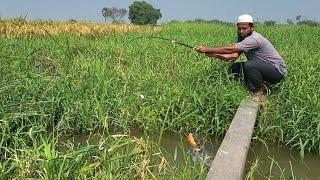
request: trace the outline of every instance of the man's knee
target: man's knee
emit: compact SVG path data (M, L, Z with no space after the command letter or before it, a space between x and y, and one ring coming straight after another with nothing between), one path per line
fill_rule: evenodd
M237 62L235 63L234 63L231 65L230 70L231 74L235 75L236 77L240 77L242 74L243 68L243 64L245 63L241 62Z
M252 61L246 61L244 64L244 70L246 70L246 71L251 69L255 67L255 63Z

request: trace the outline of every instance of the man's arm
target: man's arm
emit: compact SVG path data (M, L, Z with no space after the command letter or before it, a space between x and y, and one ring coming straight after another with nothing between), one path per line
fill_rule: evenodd
M242 51L236 44L232 46L219 47L215 47L217 48L211 47L199 46L195 47L195 50L200 53L204 53L217 54L227 54L238 53L238 54L242 52Z
M238 59L238 58L242 52L242 51L236 44L232 46L222 47L213 48L211 47L198 46L194 49L198 52L200 53L204 53L207 55L205 56L213 57L217 58L226 62L230 60L233 60Z
M206 53L205 52L206 56L210 57L214 57L226 62L230 60L234 60L238 59L238 58L240 54L236 52L237 53L225 54L216 54L210 53Z

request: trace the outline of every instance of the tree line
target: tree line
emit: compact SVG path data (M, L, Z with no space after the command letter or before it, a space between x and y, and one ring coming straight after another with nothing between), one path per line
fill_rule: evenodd
M129 12L126 8L106 7L102 8L102 16L104 17L105 23L109 18L112 23L124 23L123 19L128 13L128 17L131 23L140 25L149 24L157 24L157 22L162 16L160 9L156 9L150 4L144 1L140 2L135 0L129 7ZM231 23L223 21L214 19L210 20L206 20L198 18L197 19L184 21L173 20L168 23L176 23L180 22L191 23L204 23L227 24ZM296 24L299 25L320 26L320 22L313 20L301 20L302 15L296 15ZM278 23L273 20L268 20L261 22L254 22L257 24L263 24L269 26L275 25ZM295 24L293 20L288 18L286 21L287 24L291 25Z
M157 20L161 18L162 16L160 10L155 8L150 4L144 1L141 2L135 1L129 6L129 16L128 16L131 22L131 23L139 25L150 24L157 24ZM112 7L113 8L104 7L102 10L102 16L104 17L105 21L106 22L108 18L112 20L113 23L119 23L123 22L122 18L126 15L127 15L128 11L124 8L120 8Z

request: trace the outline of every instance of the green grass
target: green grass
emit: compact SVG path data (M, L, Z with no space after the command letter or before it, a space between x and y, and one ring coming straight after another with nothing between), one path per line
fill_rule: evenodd
M93 176L108 178L135 178L144 176L162 178L170 177L183 178L203 178L206 174L206 168L191 164L184 167L168 163L168 168L160 171L156 168L151 168L149 173L143 163L150 160L150 166L159 164L163 155L155 156L156 152L161 152L153 143L129 138L114 139L107 134L101 138L102 144L61 152L57 151L57 139L48 131L59 132L88 132L95 128L108 129L110 124L127 133L132 127L138 127L151 134L167 131L194 132L205 138L218 138L224 135L234 115L240 101L250 95L241 81L233 81L228 72L228 65L214 59L206 58L189 49L160 40L143 39L128 43L137 36L160 36L177 40L193 45L201 44L210 46L229 45L236 41L236 27L228 25L202 24L164 24L162 31L105 35L103 38L79 37L72 35L48 36L44 38L32 37L5 38L0 34L0 121L0 152L1 156L0 175L6 178L15 177L19 178L34 177L54 178L72 175L81 178ZM275 87L267 98L269 103L261 112L255 132L255 139L265 142L276 142L280 145L300 150L302 156L307 152L320 153L320 108L319 53L316 48L320 46L320 28L300 26L258 26L256 29L273 43L280 54L285 59L288 69L288 75L283 82ZM142 148L143 154L136 153L130 148L140 143L147 145ZM110 154L105 146L117 148L123 143L124 148ZM132 162L139 164L135 166Z

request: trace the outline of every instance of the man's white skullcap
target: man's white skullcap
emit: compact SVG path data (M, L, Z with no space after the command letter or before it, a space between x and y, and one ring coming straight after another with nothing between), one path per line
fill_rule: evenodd
M237 23L253 23L253 19L251 15L245 14L244 15L240 15L237 20Z

